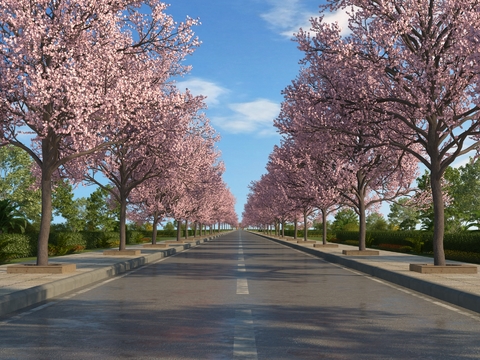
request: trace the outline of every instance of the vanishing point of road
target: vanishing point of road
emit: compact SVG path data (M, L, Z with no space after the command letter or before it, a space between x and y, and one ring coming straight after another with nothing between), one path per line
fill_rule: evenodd
M244 231L235 231L191 249L78 291L22 311L0 320L0 359L249 359L480 359L480 315L462 311L436 300L324 261Z

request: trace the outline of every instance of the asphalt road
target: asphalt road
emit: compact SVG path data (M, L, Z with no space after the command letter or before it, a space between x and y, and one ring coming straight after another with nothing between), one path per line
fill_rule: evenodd
M237 231L158 262L24 311L0 320L0 359L323 359L480 359L480 316L348 270L245 232Z

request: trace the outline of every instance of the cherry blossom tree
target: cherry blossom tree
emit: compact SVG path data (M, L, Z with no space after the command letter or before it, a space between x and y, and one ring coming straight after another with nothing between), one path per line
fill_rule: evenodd
M329 1L329 6L325 7L321 17L312 20L311 36L301 30L297 38L300 47L305 53L304 63L311 69L310 74L317 82L329 86L328 106L350 112L360 112L367 107L378 115L367 121L373 131L378 131L394 146L412 154L429 170L434 208L434 265L445 265L445 257L443 247L444 225L444 208L441 180L445 171L458 157L478 148L479 124L479 60L478 42L480 30L480 10L477 1L405 1L401 3L389 0L382 2L366 0ZM322 16L328 10L352 9L349 22L351 34L342 39L338 26L326 24Z
M38 240L37 265L48 265L48 239L52 214L51 201L52 179L69 161L98 151L107 145L123 141L124 129L131 124L130 114L138 108L138 77L132 77L132 67L137 68L148 58L158 60L150 63L161 79L167 73L171 75L182 73L188 69L179 62L199 44L193 37L191 28L196 22L190 19L178 25L165 13L166 5L155 0L144 2L75 1L75 2L7 0L0 3L0 115L2 119L1 134L2 144L11 144L21 148L30 154L38 166L42 196L42 215L40 233ZM84 173L85 169L77 168L77 175ZM122 94L133 94L128 99Z
M416 175L417 159L401 149L394 148L382 139L381 133L372 134L371 130L362 119L376 117L367 109L353 114L330 108L322 101L326 96L326 92L315 79L304 70L293 84L284 91L286 99L282 106L282 113L275 123L279 130L291 137L297 147L305 149L311 160L309 165L325 171L330 186L335 188L343 199L340 203L352 206L359 216L360 228L359 250L366 250L366 210L383 201L392 200L411 191L410 186Z
M90 171L83 176L89 181L110 190L120 206L120 241L119 250L126 250L126 219L127 201L133 189L150 178L161 176L171 168L176 168L182 156L182 143L189 141L186 135L191 126L208 126L208 124L200 124L192 120L203 105L202 97L195 98L188 94L180 94L169 85L167 94L160 91L149 90L156 95L144 107L152 109L144 114L144 108L132 115L132 125L128 127L128 134L126 140L119 144L114 144L104 148L103 153L85 157L80 159ZM97 172L101 172L109 181L112 186L108 187L103 184L102 179L95 176ZM144 82L142 86L145 92L148 82ZM75 160L72 164L76 164Z
M267 167L271 172L275 172L279 174L281 184L288 190L287 196L294 201L299 200L301 204L306 202L316 209L320 210L324 224L328 215L336 210L341 203L342 200L338 191L335 187L335 178L337 174L333 168L326 166L327 162L312 158L312 153L309 147L298 147L291 136L283 139L281 147L275 147L273 152L270 157ZM323 243L326 244L327 233L327 229L324 225L323 231ZM303 238L306 240L306 231Z

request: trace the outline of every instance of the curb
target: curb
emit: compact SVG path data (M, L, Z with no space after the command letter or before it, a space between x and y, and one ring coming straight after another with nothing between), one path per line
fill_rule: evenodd
M113 265L90 271L53 282L14 292L0 297L0 317L4 315L64 294L92 284L121 274L183 251L199 244L210 241L218 237L218 235L199 240L190 244L183 244L179 246L163 250L159 250L155 253L142 256L118 262ZM179 250L176 248L184 248Z
M297 244L283 241L263 235L254 234L275 242L301 251L322 259L328 262L341 265L348 268L359 271L366 274L435 298L449 303L475 312L480 313L480 296L468 292L455 289L442 285L432 283L428 281L412 277L402 274L387 270L374 266L358 262L354 260L333 254L323 252L317 248L307 248Z

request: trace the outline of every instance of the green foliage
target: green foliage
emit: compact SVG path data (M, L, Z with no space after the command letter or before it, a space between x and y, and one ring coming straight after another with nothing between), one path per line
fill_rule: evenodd
M365 241L366 247L371 247L373 244L375 239L374 238L369 232L367 235L366 233L366 237Z
M427 252L432 251L433 247L432 239L434 235L430 232L420 231L396 231L374 232L367 232L367 236L372 238L372 245L389 244L403 246L410 246L414 252ZM450 250L472 252L476 252L480 253L480 232L464 232L460 233L450 233L445 235L444 240L444 250ZM336 233L336 238L342 243L348 240L355 239L359 239L359 232L352 232L342 231Z
M0 234L0 262L4 262L11 259L33 256L34 254L29 236L22 234Z
M369 231L387 231L389 226L383 215L374 212L374 213L369 214L366 219L366 230Z
M345 231L358 231L359 227L359 223L358 216L352 209L348 208L344 208L337 212L335 216L334 220L332 224L332 232Z
M16 206L23 217L27 218L30 222L38 224L40 220L41 208L41 195L40 190L34 188L35 180L31 172L33 161L29 155L21 149L15 146L7 145L0 148L0 200L8 199Z
M4 263L13 258L14 258L14 254L10 251L9 247L13 242L13 240L11 239L0 237L0 264Z
M87 198L85 207L86 209L85 217L86 223L86 229L89 231L108 231L106 232L114 231L118 225L118 212L110 208L108 199L110 193L107 186L107 189L99 187Z
M119 246L120 239L120 235L119 232L102 232L98 242L97 245L98 248L110 248Z
M175 232L176 229L174 224L171 222L167 222L163 227L163 232L164 236L174 236Z
M62 180L57 183L52 196L52 203L54 215L61 216L65 219L65 226L67 230L77 232L85 229L86 225L86 206L87 200L84 198L74 199L73 187L68 180Z
M391 228L400 230L401 231L408 231L415 230L416 226L419 222L419 210L412 205L408 205L410 199L405 197L399 199L394 203L390 204L390 212L388 215L388 220Z
M151 232L141 231L127 231L127 235L126 242L128 244L137 244L142 243L142 239L147 236L146 233L149 236L151 236Z
M412 245L411 247L413 251L417 253L421 253L424 243L425 243L420 236L416 236L416 237L405 238L406 241L411 243Z
M57 256L69 254L79 251L86 249L86 242L84 238L81 233L75 232L51 232L49 239L49 256Z
M478 195L480 192L480 161L476 160L470 159L470 163L458 168L448 168L444 176L448 181L448 185L447 189L449 196L452 200L448 207L454 215L463 228L467 229L472 226L476 226L479 222L480 218L480 198Z
M102 241L103 232L95 231L82 231L81 234L82 235L86 245L86 249L95 249L101 247L100 245Z
M446 259L451 260L470 263L480 264L480 253L476 252L461 251L455 250L445 250L445 255Z
M10 200L6 199L4 200L0 200L0 233L6 233L13 232L18 229L22 234L24 232L27 224L26 220L21 213L18 212L13 204Z
M359 246L359 241L357 240L347 240L344 242L346 245Z

